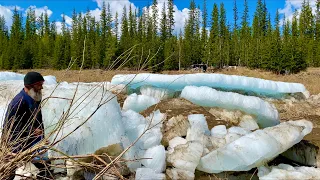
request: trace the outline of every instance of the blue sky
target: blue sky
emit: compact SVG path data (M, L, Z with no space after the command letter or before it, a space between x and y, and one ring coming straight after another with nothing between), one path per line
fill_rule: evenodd
M50 16L51 21L57 21L57 26L59 26L59 21L61 21L61 14L65 14L67 17L67 23L71 23L70 17L74 8L78 12L84 12L88 9L90 10L92 15L99 18L100 10L103 1L110 3L113 14L117 11L121 14L123 5L129 6L130 4L135 8L139 7L142 8L152 3L152 0L45 0L0 0L0 15L5 16L9 26L12 22L11 18L14 5L15 7L16 5L23 14L30 7L36 10L36 14L39 15L46 10ZM286 17L291 17L294 9L300 9L302 0L266 0L268 10L271 14L272 20L274 20L275 14L278 8L281 13L286 15ZM176 25L175 29L177 31L182 28L185 21L187 17L187 9L189 6L190 0L175 0L176 9L175 17ZM227 19L231 24L233 21L233 0L207 0L207 8L209 12L209 18L214 3L221 4L219 3L223 2L227 11ZM257 0L248 0L250 17L250 20L252 20L252 16L255 10ZM243 0L237 0L239 16L241 16L243 9ZM197 5L200 5L201 9L203 8L203 0L195 0ZM311 0L311 4L314 6L316 0ZM157 0L162 5L165 0Z

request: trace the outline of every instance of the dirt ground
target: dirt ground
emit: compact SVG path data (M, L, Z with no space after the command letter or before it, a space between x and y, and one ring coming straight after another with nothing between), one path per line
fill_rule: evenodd
M310 68L306 71L301 72L297 74L289 75L277 75L270 72L259 70L252 70L245 68L240 67L236 69L224 69L213 73L219 73L233 75L240 75L252 77L261 78L278 81L295 82L304 84L311 94L320 94L320 68ZM80 72L75 70L68 70L70 71L63 70L59 71L55 70L43 69L36 69L33 71L37 71L45 75L52 75L56 76L58 81L77 82L77 81L86 82L92 82L111 81L112 77L117 74L123 74L138 73L138 71L107 71L96 69L98 70L84 70ZM196 73L191 71L165 71L161 74L183 74ZM31 70L19 70L18 73L26 73Z

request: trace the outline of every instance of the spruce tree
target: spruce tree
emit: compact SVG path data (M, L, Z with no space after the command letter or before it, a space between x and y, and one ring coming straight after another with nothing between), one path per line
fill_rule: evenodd
M13 68L14 69L19 69L24 67L24 63L26 63L22 60L24 59L22 49L22 45L24 37L22 23L23 20L21 15L15 7L13 14L13 23L11 27L11 28L8 51L6 51L7 54L5 58L4 67L5 69L9 69Z
M206 0L204 0L203 5L202 22L201 40L202 49L201 56L202 62L207 63L207 59L206 52L208 36L207 31L207 15L208 17L207 12L207 7Z
M247 2L247 0L244 0L244 11L242 17L241 27L240 34L240 55L239 66L245 65L248 66L249 52L249 48L250 48L249 44L251 39L250 33L249 20L249 8Z
M168 29L167 27L168 31L168 36L170 39L173 35L174 25L175 22L174 21L174 1L172 0L168 0Z
M1 69L5 68L4 64L6 60L6 52L8 49L8 29L6 25L5 17L0 15L0 67Z
M216 3L214 3L214 5L211 17L211 26L209 39L209 43L207 47L208 49L208 53L209 64L214 66L216 67L220 67L220 55L219 48L220 50L219 43L219 31L220 33L219 24L219 11L218 7Z
M317 0L316 4L316 8L315 25L315 41L314 46L315 46L314 48L315 56L314 60L315 58L314 66L319 67L320 65L320 0Z

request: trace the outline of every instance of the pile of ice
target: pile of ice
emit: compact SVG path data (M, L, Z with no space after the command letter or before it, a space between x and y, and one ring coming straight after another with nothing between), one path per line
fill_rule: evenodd
M200 162L197 169L209 173L217 173L225 171L247 171L255 167L258 167L271 160L280 154L287 150L295 144L301 141L305 135L309 134L312 130L312 123L308 121L304 120L298 121L291 121L283 123L273 127L266 128L262 130L258 130L248 134L218 149L213 151L201 158Z
M274 97L282 96L284 94L297 93L301 93L306 91L306 87L302 84L296 83L290 83L267 80L249 77L239 76L234 75L214 74L205 74L201 73L197 74L167 75L159 74L153 74L143 73L141 74L132 74L124 75L120 74L113 77L111 83L115 85L118 84L128 84L132 89L136 89L140 87L145 85L150 86L177 91L180 91L187 86L205 86L222 89L228 91L239 91L252 92L256 94L264 95Z
M259 179L263 180L276 179L318 179L320 176L320 169L312 167L293 167L289 165L285 164L279 164L278 166L268 167L263 166L258 168L258 173Z
M203 87L187 86L182 90L181 97L185 98L193 103L201 106L210 107L217 107L232 110L240 110L247 113L255 116L258 124L262 127L268 127L273 126L279 124L279 115L277 109L273 106L267 102L257 97L251 96L246 96L235 93L229 92L223 92L207 87Z
M136 112L131 110L127 110L122 112L122 120L124 125L125 135L122 141L125 149L132 144L139 138L140 138L129 150L124 157L129 160L142 159L142 160L127 162L127 166L129 167L132 172L138 170L136 177L144 177L143 170L145 169L148 173L151 170L158 175L154 176L162 176L161 174L165 169L165 159L166 161L165 151L164 147L160 144L162 139L161 126L162 128L162 121L167 117L158 110L152 113L146 118ZM141 168L143 164L144 168Z

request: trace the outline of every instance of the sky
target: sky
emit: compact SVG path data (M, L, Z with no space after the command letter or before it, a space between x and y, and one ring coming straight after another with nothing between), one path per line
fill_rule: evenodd
M130 5L134 8L143 8L152 3L152 0L0 0L0 14L5 17L8 27L10 27L12 23L12 15L15 7L25 16L27 9L31 8L35 10L37 16L46 11L47 11L51 21L56 21L58 32L61 27L62 14L65 14L66 18L66 23L70 25L72 23L71 16L74 8L78 12L85 12L89 9L91 14L99 20L101 9L103 2L110 3L111 9L113 16L117 12L122 15L123 7L125 4L128 8ZM281 17L285 16L291 18L295 9L300 10L303 0L265 0L273 22L277 10L279 10ZM174 6L175 11L174 15L175 21L175 32L178 32L183 29L184 23L188 17L188 9L190 4L190 0L174 0L175 8ZM209 20L214 3L219 4L223 2L227 13L227 21L233 24L233 10L234 0L207 0L207 8L209 15ZM249 7L250 21L252 21L254 12L256 7L257 0L247 0ZM239 17L241 17L243 9L243 0L237 0L237 4L239 13ZM164 2L168 0L158 0L159 6L159 18L161 11ZM201 10L203 9L203 0L195 0L196 4L199 5ZM315 9L315 0L310 0L311 5Z

